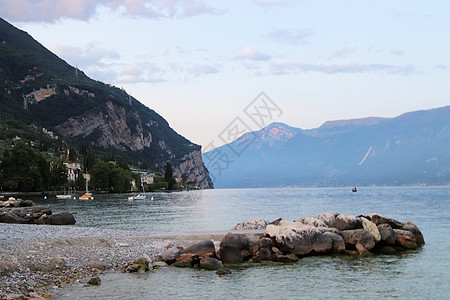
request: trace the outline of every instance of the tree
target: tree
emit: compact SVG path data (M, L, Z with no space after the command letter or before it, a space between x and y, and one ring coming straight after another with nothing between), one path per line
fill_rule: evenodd
M2 165L4 178L5 181L14 181L17 185L17 189L20 191L41 191L48 188L50 179L50 170L49 165L43 156L25 143L21 142L15 144L15 147L9 152L5 152Z
M167 162L164 175L164 178L167 183L169 183L173 176L173 173L171 165L169 162Z
M55 189L59 188L63 186L68 182L67 175L67 169L62 159L59 159L52 162L50 170L50 185Z

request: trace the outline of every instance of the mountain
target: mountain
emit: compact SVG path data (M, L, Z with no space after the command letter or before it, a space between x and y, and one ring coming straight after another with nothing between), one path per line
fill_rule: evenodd
M201 155L201 146L194 144L174 131L165 119L130 96L124 90L91 79L78 69L71 66L41 45L29 35L0 18L0 135L0 139L10 139L16 136L36 141L46 139L55 135L61 136L69 146L76 146L80 148L93 148L98 153L121 154L128 163L145 165L151 169L164 169L167 162L171 162L175 176L185 175L187 181L191 181L202 188L212 188L213 184L203 163Z
M318 128L307 130L291 127L281 123L273 123L259 131L246 133L235 141L203 154L204 160L216 187L224 188L239 187L315 186L407 185L412 184L450 184L450 106L440 108L406 113L394 118L369 118L326 122ZM239 148L243 151L232 151Z

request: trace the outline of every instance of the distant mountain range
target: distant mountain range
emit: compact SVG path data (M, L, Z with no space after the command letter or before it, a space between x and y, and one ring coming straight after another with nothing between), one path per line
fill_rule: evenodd
M55 134L62 138L70 146L92 148L101 153L122 155L128 164L144 164L151 169L164 169L167 162L171 162L175 176L184 175L186 180L192 182L202 188L212 188L213 184L202 161L201 146L194 144L174 131L165 119L133 98L123 90L91 79L80 70L68 64L40 44L29 35L0 18L0 140L17 137L43 144L43 135Z
M246 133L235 141L203 154L205 163L214 181L215 186L221 188L299 186L356 186L379 185L406 185L417 184L446 185L450 183L450 106L440 108L406 113L394 118L367 118L350 120L330 121L315 129L307 130L291 127L282 123L273 123L259 131ZM232 151L246 147L243 151Z

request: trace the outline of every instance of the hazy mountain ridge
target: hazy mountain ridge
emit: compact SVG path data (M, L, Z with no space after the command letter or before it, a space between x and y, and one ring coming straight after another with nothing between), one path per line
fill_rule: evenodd
M149 168L163 168L167 161L171 162L176 176L186 175L188 181L192 181L203 188L212 188L213 184L201 159L201 146L194 144L174 131L164 119L158 114L127 94L124 90L90 79L81 71L71 66L41 45L25 32L18 29L0 18L0 102L1 106L0 119L5 124L12 120L23 123L34 128L50 130L63 137L71 145L90 147L103 151L121 154L130 163L146 163ZM22 126L21 134L27 131L26 126ZM13 129L7 134L14 134Z
M300 186L369 185L435 184L449 184L450 177L450 106L441 108L407 113L394 118L370 118L327 122L319 128L307 130L298 129L285 125L284 129L294 133L290 139L282 139L275 143L273 137L267 142L264 134L273 124L255 133L246 133L256 138L238 158L231 150L233 143L221 147L203 155L214 157L213 151L219 151L229 156L233 162L224 170L217 171L217 167L208 160L206 164L215 180L216 187L242 187L287 186L295 185ZM279 122L276 127L283 126Z

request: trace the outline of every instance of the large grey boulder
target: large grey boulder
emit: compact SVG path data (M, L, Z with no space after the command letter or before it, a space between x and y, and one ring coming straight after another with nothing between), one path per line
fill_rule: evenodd
M276 247L285 252L301 256L313 253L317 253L330 252L333 248L333 242L332 238L324 234L324 231L316 227L290 222L282 221L278 226L274 225L268 225L265 231L265 235L273 240Z
M264 219L260 218L254 218L242 222L233 227L232 230L261 230L265 229L268 223Z
M349 230L341 231L341 234L343 238L346 245L351 245L355 246L355 249L358 243L362 245L365 249L369 250L369 251L375 247L375 239L373 235L367 231L363 229L356 229L354 230Z
M29 220L25 219L20 217L15 214L8 212L2 212L4 213L0 213L0 223L5 223L20 224L24 224L29 223Z
M395 233L392 227L388 224L381 224L377 226L377 227L380 233L381 239L381 241L387 244L388 245L394 245L395 243L396 238Z
M168 249L161 253L161 260L169 264L170 264L174 263L181 253L179 249L175 247L172 247Z
M409 249L413 249L417 248L417 241L415 236L412 232L405 230L398 229L394 229L394 231L396 235L396 244L404 248Z
M363 216L367 218L377 225L384 224L388 224L394 229L400 229L403 225L404 224L396 220L385 216L378 213L371 213Z
M415 238L416 238L416 242L418 246L425 244L425 241L423 235L417 226L413 223L409 221L405 222L404 222L402 227L400 228L403 230L409 231L414 234Z
M210 270L218 270L224 267L222 263L218 260L216 258L206 257L202 257L200 261L200 267L201 269Z
M185 248L182 252L182 254L193 254L197 255L201 257L206 255L214 257L215 253L215 246L213 241L211 240L204 240L195 243Z
M258 252L260 243L259 240L263 237L263 233L244 233L230 232L225 235L220 244L219 255L223 263L241 263L245 261L245 260Z
M362 223L361 219L355 216L347 214L343 214L337 216L334 221L333 220L329 226L337 229L341 231L344 230L349 230L358 229L362 228Z
M49 224L54 225L73 225L77 222L76 221L72 213L68 212L59 212L61 213L56 213L48 216Z
M321 213L318 217L318 219L322 220L328 227L332 227L331 226L335 220L336 218L339 214L336 213L332 214L328 212L323 212L325 213Z

